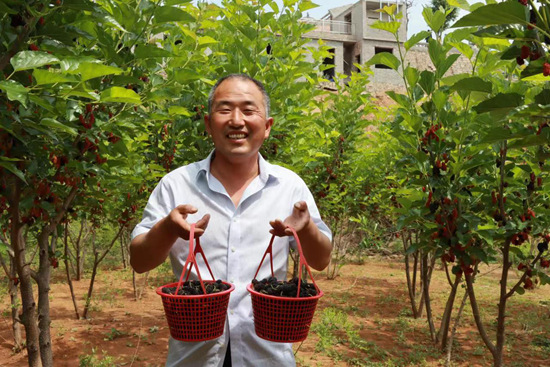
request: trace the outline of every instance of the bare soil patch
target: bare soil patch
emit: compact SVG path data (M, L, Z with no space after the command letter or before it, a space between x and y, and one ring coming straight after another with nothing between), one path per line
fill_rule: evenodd
M430 343L426 318L415 320L410 315L403 264L394 260L368 258L364 264L344 266L336 280L327 280L324 273L314 273L318 285L326 294L319 303L308 339L303 344L294 344L298 366L441 366L444 355ZM104 356L111 357L115 366L164 366L169 334L160 298L153 290L169 281L169 274L152 273L140 301L134 300L130 269L101 271L94 290L93 307L88 320L77 320L67 284L63 280L63 271L57 268L51 289L52 329L55 366L78 366L80 356L94 354L100 359ZM522 296L514 296L509 304L508 333L505 362L507 366L549 366L550 338L550 300L547 289L540 287ZM492 360L476 331L470 309L468 304L455 340L454 359L456 366L491 366ZM4 294L0 304L0 366L12 367L27 366L26 352L14 354L9 313L9 298ZM498 269L483 267L478 282L478 295L484 318L492 332L491 320L495 318ZM441 315L449 288L443 271L436 269L432 286L433 303L435 316ZM89 284L86 280L74 282L80 308L84 303L83 297Z

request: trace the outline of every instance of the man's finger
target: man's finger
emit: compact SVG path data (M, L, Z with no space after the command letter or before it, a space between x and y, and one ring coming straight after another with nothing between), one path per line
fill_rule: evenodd
M188 204L183 204L185 205L180 205L176 207L179 213L184 214L192 214L197 212L198 210L197 208L193 206Z
M209 214L205 214L200 220L196 222L196 228L200 228L204 230L208 225L210 219L210 215Z
M299 201L294 204L294 208L300 210L300 211L304 211L308 209L307 204L305 201Z

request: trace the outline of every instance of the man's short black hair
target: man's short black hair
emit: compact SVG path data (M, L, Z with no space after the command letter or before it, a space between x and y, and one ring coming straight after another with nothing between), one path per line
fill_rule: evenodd
M212 111L211 112L215 92L221 83L226 80L234 78L253 82L259 89L263 96L264 101L264 105L266 112L266 118L270 117L270 99L263 84L259 81L257 79L253 78L246 74L240 74L234 73L236 74L230 74L220 78L212 88L209 94L208 101L208 114L211 115Z

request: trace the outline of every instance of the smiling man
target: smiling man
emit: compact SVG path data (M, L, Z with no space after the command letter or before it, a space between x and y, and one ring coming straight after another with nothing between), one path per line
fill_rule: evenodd
M331 232L322 220L312 195L301 178L290 170L267 163L259 153L262 144L269 136L274 120L269 115L270 101L262 83L244 74L233 74L220 79L212 88L209 98L209 113L205 118L205 126L216 148L205 160L181 167L164 176L153 192L144 211L143 218L133 231L133 239L130 246L131 264L137 272L146 272L160 265L169 256L175 277L179 278L187 256L190 223L196 223L196 236L202 236L201 243L214 275L235 284L235 291L231 293L225 332L219 339L194 343L170 339L166 366L263 366L295 366L291 344L269 342L257 337L254 331L251 301L246 287L251 281L272 234L278 235L273 245L273 266L276 278L284 279L286 275L289 247L295 245L289 225L297 231L306 259L311 267L321 271L329 264L331 249ZM208 274L207 269L199 265L201 273Z

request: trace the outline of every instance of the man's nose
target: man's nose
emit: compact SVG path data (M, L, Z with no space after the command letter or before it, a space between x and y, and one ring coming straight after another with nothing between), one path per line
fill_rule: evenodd
M232 110L230 124L234 126L244 126L244 115L240 109L238 108L236 108Z

